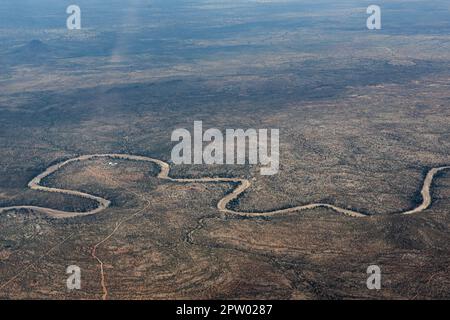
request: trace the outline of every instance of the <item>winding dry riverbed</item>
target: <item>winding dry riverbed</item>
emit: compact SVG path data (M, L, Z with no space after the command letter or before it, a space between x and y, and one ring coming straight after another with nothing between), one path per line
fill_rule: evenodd
M27 209L43 213L54 218L67 218L91 215L97 214L109 207L112 203L108 200L94 195L73 190L69 190L42 186L41 181L63 167L75 162L104 158L151 162L156 164L160 167L160 171L157 177L161 179L179 183L213 183L217 182L230 183L236 183L237 187L232 192L225 196L218 202L217 207L220 212L234 215L250 217L265 217L291 213L318 208L327 208L348 216L355 217L364 217L368 215L359 212L338 207L330 204L322 203L314 203L301 206L297 206L285 209L261 212L242 212L233 210L228 208L228 204L232 201L236 199L251 186L251 182L247 179L233 178L222 178L218 177L191 179L180 179L169 177L170 169L170 165L161 160L148 157L123 154L95 154L93 155L85 155L67 160L51 166L34 178L28 183L28 187L33 190L58 193L82 197L96 201L98 204L97 208L84 212L71 212L41 207L35 206L16 206L0 208L0 213L8 211L23 209ZM423 201L416 209L397 213L407 215L419 213L429 208L431 205L432 200L430 192L432 183L435 177L439 172L450 169L450 166L445 166L432 169L428 172L424 181L421 193Z

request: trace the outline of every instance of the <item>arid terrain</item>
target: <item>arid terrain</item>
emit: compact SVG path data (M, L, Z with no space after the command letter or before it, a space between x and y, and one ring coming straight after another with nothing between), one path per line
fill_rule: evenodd
M126 7L122 1L80 0L84 28L67 31L65 5L55 0L44 0L17 10L18 2L7 0L0 7L0 299L450 299L450 53L450 9L446 1L380 1L384 22L382 30L367 30L365 1L210 1L130 1ZM261 176L259 165L176 165L171 162L171 131L180 128L191 130L194 122L201 120L205 128L275 128L280 130L280 172L274 176ZM66 268L74 264L81 268L81 290L66 289ZM368 290L366 269L377 264L382 270L382 290Z

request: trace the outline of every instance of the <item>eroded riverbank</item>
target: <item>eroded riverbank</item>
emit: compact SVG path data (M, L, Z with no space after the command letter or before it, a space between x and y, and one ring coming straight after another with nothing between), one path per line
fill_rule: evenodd
M169 164L161 160L142 156L123 154L94 154L92 155L85 155L67 160L49 167L43 172L34 178L28 183L28 187L33 190L48 192L53 192L86 198L96 201L98 204L97 208L84 212L71 212L41 207L35 206L16 206L0 208L0 213L15 210L26 209L40 212L54 218L68 218L98 214L110 206L111 202L108 200L94 195L73 190L45 187L40 184L42 180L66 166L77 161L85 161L100 158L105 158L138 161L150 162L154 163L160 167L160 171L157 177L164 180L179 183L236 183L237 187L230 193L225 196L218 202L217 207L220 212L235 215L249 217L265 217L293 213L306 210L311 210L317 208L327 208L342 214L353 217L365 217L369 215L356 211L347 209L324 203L315 203L283 209L270 211L252 212L242 212L230 209L228 206L232 201L236 199L244 192L251 187L251 183L248 179L232 178L223 178L217 177L205 178L179 179L170 177L170 168ZM441 167L433 168L426 175L421 192L422 198L422 203L417 207L411 210L400 212L397 214L409 215L419 213L429 208L432 203L431 190L431 186L435 177L439 172L450 169L450 165Z

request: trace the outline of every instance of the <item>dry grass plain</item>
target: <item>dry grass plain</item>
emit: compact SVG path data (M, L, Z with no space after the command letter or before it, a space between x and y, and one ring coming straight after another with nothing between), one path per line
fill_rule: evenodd
M215 205L233 187L227 184L173 183L156 179L157 167L139 162L101 159L71 164L43 181L45 185L88 192L112 200L112 206L98 215L57 221L28 210L16 210L0 215L0 299L100 299L106 294L107 299L235 299L258 298L291 299L450 299L450 171L439 173L432 185L433 206L420 214L408 216L394 214L417 206L424 176L429 168L450 165L450 64L448 26L442 15L449 12L447 1L415 1L421 20L405 29L411 14L401 15L405 1L390 1L385 27L379 34L365 31L365 9L349 1L341 2L335 11L319 5L316 13L282 3L265 5L247 2L243 9L230 1L228 14L209 15L214 5L175 12L136 10L153 18L152 23L137 16L130 33L92 27L70 38L63 29L0 28L0 207L31 205L84 212L96 204L86 199L28 190L27 183L52 164L84 154L120 153L146 156L169 161L171 149L170 134L177 128L192 129L193 121L202 120L205 128L276 128L280 130L280 173L273 177L261 177L257 166L173 166L173 177L242 177L252 180L252 186L234 206L243 211L278 209L315 202L324 202L369 214L368 218L350 218L324 208L271 218L239 218L220 214ZM382 291L371 291L366 288L367 266L377 264L383 271ZM82 271L82 290L66 290L66 266L79 265ZM34 38L42 39L32 43L51 52L43 56L25 57ZM105 285L103 289L98 258L103 262ZM175 18L183 22L182 31L172 23Z

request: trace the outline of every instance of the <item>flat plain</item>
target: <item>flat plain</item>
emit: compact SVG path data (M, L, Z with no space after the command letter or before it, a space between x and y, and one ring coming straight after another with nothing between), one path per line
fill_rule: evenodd
M325 208L265 217L241 217L220 213L216 204L235 187L229 183L178 183L158 179L158 165L136 161L100 159L72 163L44 179L43 186L81 191L110 200L112 205L97 215L57 220L32 210L11 210L0 214L0 299L246 299L251 298L298 299L450 299L450 171L441 171L432 182L432 206L417 214L406 216L398 214L416 207L422 202L420 192L428 170L450 164L450 13L447 1L379 1L383 11L383 30L371 31L366 28L368 2L353 1L259 1L169 1L131 1L127 7L120 1L78 1L83 11L83 30L65 30L65 8L58 1L46 0L17 11L16 2L7 0L0 8L0 207L28 205L77 212L89 211L97 205L89 199L28 189L28 182L55 163L83 155L113 153L146 156L170 162L172 130L180 128L192 129L194 121L202 120L205 128L276 128L280 130L280 174L261 177L258 166L171 166L171 176L181 178L226 177L248 179L252 185L231 206L237 211L268 211L321 202L364 213L366 218L349 217ZM82 270L82 290L66 290L66 267L77 264ZM366 268L371 265L382 267L382 290L368 290Z

